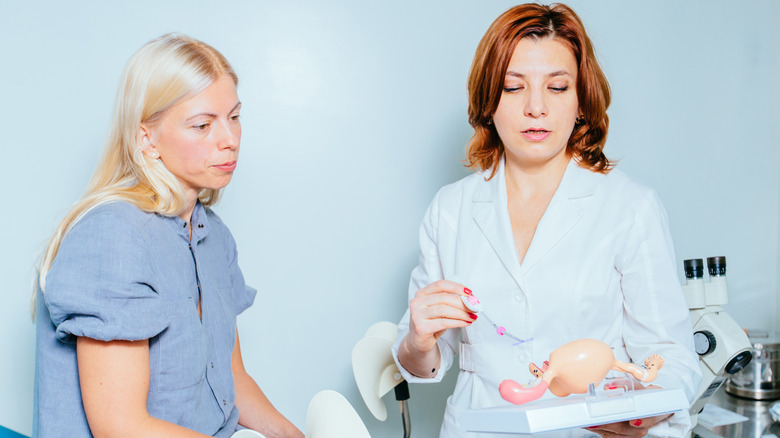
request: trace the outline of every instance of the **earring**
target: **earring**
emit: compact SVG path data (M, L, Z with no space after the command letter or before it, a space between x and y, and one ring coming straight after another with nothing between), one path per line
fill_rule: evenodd
M159 153L156 151L150 151L148 154L149 157L153 159L158 159L159 157Z

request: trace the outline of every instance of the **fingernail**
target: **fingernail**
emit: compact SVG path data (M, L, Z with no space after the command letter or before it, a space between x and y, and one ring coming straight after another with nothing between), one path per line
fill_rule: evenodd
M586 427L586 429L594 429L598 427L596 426L590 426Z
M632 425L636 427L638 427L642 425L642 421L640 420L636 420L632 422Z
M474 320L475 320L479 317L477 315L473 313L469 313L468 316Z
M465 294L470 296L472 295L472 291L468 288L465 288L464 286L464 292Z

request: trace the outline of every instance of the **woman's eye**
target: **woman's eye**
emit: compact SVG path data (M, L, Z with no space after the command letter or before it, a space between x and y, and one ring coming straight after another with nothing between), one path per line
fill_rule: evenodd
M240 115L238 114L236 114L232 116L231 115L230 120L234 121L238 121L240 117Z
M208 122L203 124L201 124L193 126L194 129L198 131L205 131L209 126Z
M504 87L503 90L504 92L511 93L519 91L523 89L525 87L520 86L516 86L514 87Z
M567 86L555 87L557 86L552 86L548 88L555 93L561 93L567 91L569 87Z

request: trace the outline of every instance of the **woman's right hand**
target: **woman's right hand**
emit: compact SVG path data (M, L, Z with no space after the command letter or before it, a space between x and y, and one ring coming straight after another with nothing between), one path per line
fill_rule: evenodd
M426 286L418 291L410 303L410 324L408 338L410 350L422 353L428 352L434 348L437 340L447 329L464 327L469 325L477 319L477 315L470 312L463 302L461 298L471 296L473 292L461 284L446 280L440 280Z
M464 304L461 298L471 296L472 292L461 284L446 280L439 280L424 287L416 292L415 296L410 303L410 314L409 331L402 343L399 350L399 360L409 372L420 377L431 377L435 376L440 360L439 352L436 346L436 341L447 329L467 327L477 319L477 315L471 312Z

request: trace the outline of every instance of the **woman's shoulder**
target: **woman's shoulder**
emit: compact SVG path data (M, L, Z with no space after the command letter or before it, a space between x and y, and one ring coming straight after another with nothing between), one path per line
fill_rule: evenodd
M440 188L434 198L433 202L443 205L459 204L464 199L473 197L474 194L484 186L488 184L486 177L483 172L474 172L456 181L446 185Z
M93 241L102 240L113 241L117 243L126 243L138 241L152 222L157 218L156 214L143 211L133 204L125 201L112 201L100 204L90 209L74 222L69 230L65 240L71 240L77 236Z
M100 204L88 210L79 222L97 223L108 222L121 227L121 224L140 225L147 223L156 216L154 213L146 212L142 210L135 205L127 201L112 201Z
M629 175L621 169L613 168L610 172L605 175L600 186L608 198L613 199L618 198L627 206L635 206L660 205L660 200L655 189Z
M606 174L604 180L608 189L630 192L637 194L647 194L654 193L654 190L648 185L638 180L619 168L613 168L610 172Z

